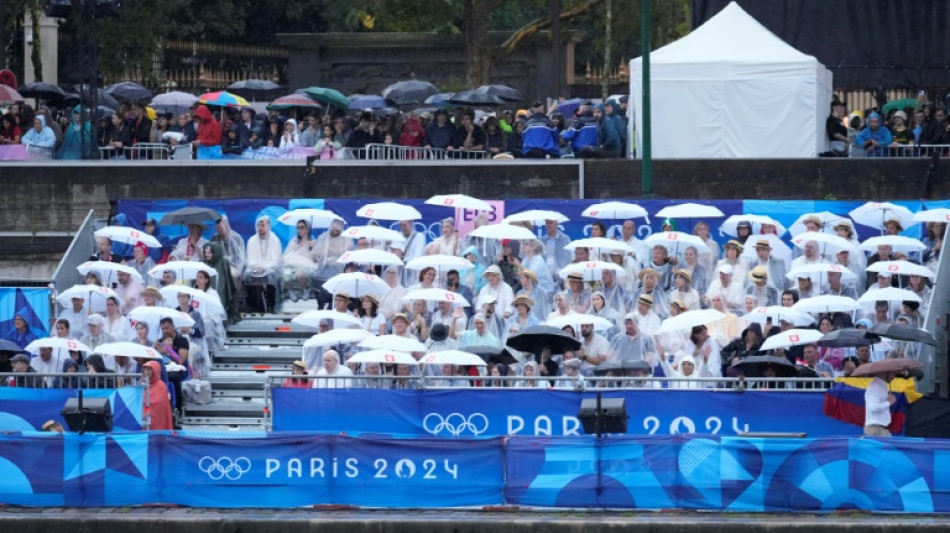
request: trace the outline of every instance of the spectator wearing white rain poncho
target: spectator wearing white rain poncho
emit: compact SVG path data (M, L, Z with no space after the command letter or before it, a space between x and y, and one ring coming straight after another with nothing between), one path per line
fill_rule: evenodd
M353 375L352 371L346 366L341 364L339 354L334 350L326 350L323 354L323 363L315 375L322 378L313 380L312 388L347 388L351 386L351 380L347 378Z
M627 314L624 318L624 330L612 338L609 345L607 361L644 360L655 367L655 357L656 348L654 342L650 337L643 335L639 328L639 318L635 312Z
M670 384L670 388L677 389L697 389L704 388L704 384L698 381L692 381L702 377L717 377L711 375L708 367L708 363L701 360L698 364L694 357L684 352L677 352L675 359L676 368L665 359L661 359L660 363L663 367L664 373L667 377L683 378L690 381L675 381Z
M264 311L266 305L266 310L272 312L276 303L276 296L282 251L280 240L271 230L271 223L268 215L260 215L256 221L256 233L247 241L247 265L244 275L244 282L247 287L248 306L251 311ZM264 293L262 299L262 289Z

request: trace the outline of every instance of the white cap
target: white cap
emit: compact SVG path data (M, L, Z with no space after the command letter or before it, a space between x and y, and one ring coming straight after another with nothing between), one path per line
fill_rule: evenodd
M720 267L719 268L719 272L723 274L726 274L731 275L735 272L732 266L728 264L725 264Z

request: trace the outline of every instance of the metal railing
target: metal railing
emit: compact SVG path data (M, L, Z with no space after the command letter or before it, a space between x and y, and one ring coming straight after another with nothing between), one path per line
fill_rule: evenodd
M138 143L133 146L120 148L108 147L99 147L99 159L106 160L151 160L155 161L168 160L189 160L194 159L193 147L189 144L173 146L162 143Z
M53 159L54 149L50 147L44 147L33 145L28 145L26 149L26 159L29 161L44 161Z
M77 267L88 259L94 248L94 236L96 221L94 215L94 210L90 210L74 236L72 241L57 267L52 277L51 304L51 318L59 315L55 298L59 291L67 289L74 285L83 283L83 276L78 272Z
M150 429L150 399L145 386L142 382L143 375L138 373L122 374L93 374L84 372L62 373L16 372L0 372L0 387L9 387L39 389L115 389L127 387L136 387L142 389L144 405L141 422L143 428Z
M950 145L905 145L880 147L875 149L869 150L862 147L851 145L849 155L852 158L879 157L913 158L920 157L928 157L938 154L942 156L946 156L950 155Z
M473 159L491 159L491 154L486 151L465 151L455 150L451 151L438 148L411 147L381 144L370 144L363 148L341 148L337 153L336 159L349 160L433 160L456 159L466 160Z

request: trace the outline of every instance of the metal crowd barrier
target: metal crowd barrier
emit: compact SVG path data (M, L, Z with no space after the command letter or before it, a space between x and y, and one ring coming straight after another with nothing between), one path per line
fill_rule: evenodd
M53 159L54 149L50 147L44 147L33 145L28 145L26 149L26 159L29 161L40 161L51 160Z
M163 143L137 143L136 145L119 149L111 147L99 147L100 159L106 160L111 159L136 160L190 160L194 159L194 154L193 147L189 144L175 146L167 145Z
M430 160L457 159L466 160L473 159L491 159L491 154L486 151L449 151L444 149L419 147L410 147L380 144L370 144L363 148L343 148L338 151L336 159L349 160Z
M938 154L942 156L946 156L950 155L950 145L905 145L881 147L880 151L876 150L870 151L862 147L851 145L850 150L850 157L854 158L875 157L896 157L900 158L919 157L928 157Z
M94 374L86 372L62 373L16 372L1 372L0 377L0 387L38 388L45 389L111 389L132 386L141 386L142 374L119 374L115 373L99 374Z

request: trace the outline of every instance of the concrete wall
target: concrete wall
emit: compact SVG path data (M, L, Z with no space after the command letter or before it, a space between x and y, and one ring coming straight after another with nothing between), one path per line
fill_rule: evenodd
M285 162L268 164L249 162L175 164L170 162L139 166L132 162L49 164L0 164L0 190L4 191L0 213L0 231L75 231L91 207L99 218L108 217L110 203L125 198L289 198L338 197L425 198L438 193L460 192L483 198L578 198L580 193L580 171L583 165L585 198L632 198L640 196L640 164L636 161L599 161L503 162L491 161L477 163L407 162L367 165L346 162L320 165L315 174L307 175L301 163ZM950 163L939 168L929 192L923 193L929 161L916 159L814 160L680 160L656 161L654 165L655 196L673 198L768 198L909 199L950 197Z

